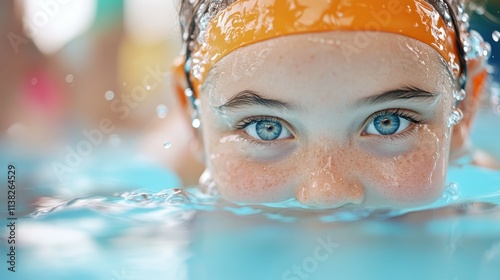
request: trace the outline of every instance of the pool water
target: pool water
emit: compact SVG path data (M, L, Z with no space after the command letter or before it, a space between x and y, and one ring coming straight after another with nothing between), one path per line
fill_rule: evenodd
M220 279L416 279L500 279L500 172L467 165L449 167L447 187L440 200L429 206L401 211L334 210L322 211L299 209L292 202L270 205L243 205L226 202L199 193L196 188L178 189L180 183L175 175L159 167L147 165L139 159L125 161L128 155L121 153L111 156L102 152L96 160L100 166L90 164L63 184L44 175L45 160L17 157L15 161L19 171L16 238L16 272L8 272L7 253L6 201L2 193L1 208L0 279L173 279L177 280ZM473 140L499 158L500 116L486 110L478 117ZM5 149L2 153L2 163L14 157Z

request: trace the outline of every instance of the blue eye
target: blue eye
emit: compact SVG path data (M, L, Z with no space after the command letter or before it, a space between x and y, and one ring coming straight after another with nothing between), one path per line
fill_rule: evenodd
M245 127L244 131L250 136L257 139L265 141L270 141L277 140L285 138L290 138L291 134L289 130L280 123L279 121L266 119L259 120L253 121Z
M365 131L366 134L375 135L392 135L403 131L411 125L411 121L403 116L399 113L395 112L383 112L377 114L368 125Z

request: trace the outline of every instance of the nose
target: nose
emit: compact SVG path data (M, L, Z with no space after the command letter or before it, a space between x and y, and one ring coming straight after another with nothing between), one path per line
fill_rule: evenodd
M339 163L333 164L332 157L327 157L313 169L308 168L303 180L296 190L296 199L303 205L321 208L334 208L349 204L359 205L363 202L365 193L364 188L361 183L349 169L351 167L338 167Z

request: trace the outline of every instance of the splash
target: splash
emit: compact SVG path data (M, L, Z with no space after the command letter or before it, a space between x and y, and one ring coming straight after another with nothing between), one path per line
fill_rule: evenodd
M442 199L447 202L451 202L455 201L462 196L461 195L461 194L457 184L455 183L449 183L443 192Z
M105 215L112 215L120 217L129 217L133 219L141 220L146 217L150 220L180 219L179 222L184 221L193 215L195 210L209 210L212 203L210 199L200 197L194 192L182 189L175 188L161 191L157 193L153 193L141 190L121 193L110 196L96 196L74 199L67 201L59 201L56 199L51 199L43 202L46 204L52 204L52 206L44 207L40 207L29 216L35 218L40 218L63 211L80 210L93 210Z
M342 207L334 209L321 209L305 206L295 199L272 203L239 203L227 201L219 197L213 186L194 186L182 188L170 188L155 193L144 189L128 192L117 193L109 196L104 195L83 197L65 201L48 197L41 198L37 202L38 207L30 216L34 218L50 217L57 213L65 213L76 210L85 213L90 210L102 215L128 219L161 221L170 224L186 222L197 213L216 211L220 213L229 213L236 216L254 216L285 223L297 222L306 217L324 223L349 222L363 220L381 220L390 219L410 213L448 208L461 212L480 211L498 211L500 207L500 172L481 168L465 164L457 166L450 166L448 173L449 181L444 190L441 198L430 204L418 207L402 209L350 207ZM209 182L209 177L204 179Z

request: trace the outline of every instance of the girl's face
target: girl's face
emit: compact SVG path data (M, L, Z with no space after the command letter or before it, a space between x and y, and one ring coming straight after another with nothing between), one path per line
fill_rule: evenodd
M452 107L452 91L454 86L446 67L437 53L430 47L413 39L394 34L375 32L332 32L293 35L260 42L238 49L220 60L212 69L200 95L202 128L207 169L211 174L221 196L228 200L240 202L275 202L295 198L304 205L322 208L346 206L381 207L397 207L416 206L431 202L440 196L444 187L451 131L446 124Z

